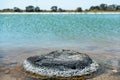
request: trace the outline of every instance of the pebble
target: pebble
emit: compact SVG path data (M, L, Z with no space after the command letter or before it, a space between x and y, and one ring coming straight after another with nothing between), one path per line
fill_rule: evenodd
M119 71L116 70L112 70L113 73L117 73Z
M10 69L5 69L4 72L5 74L9 74L10 73Z

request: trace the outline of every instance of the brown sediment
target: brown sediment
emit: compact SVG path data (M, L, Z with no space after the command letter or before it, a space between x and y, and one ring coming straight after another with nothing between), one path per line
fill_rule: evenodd
M3 65L0 69L1 73L0 74L0 80L29 80L27 78L29 77L27 76L23 73L23 70L20 64L19 64L13 67L7 67Z
M5 74L9 74L10 73L10 69L8 68L7 68L3 70Z

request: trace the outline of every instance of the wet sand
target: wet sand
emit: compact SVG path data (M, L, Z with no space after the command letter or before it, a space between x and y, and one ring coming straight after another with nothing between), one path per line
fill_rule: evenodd
M22 67L22 64L24 60L28 57L36 55L39 55L46 54L54 50L62 49L64 48L20 48L14 49L10 48L12 49L0 49L0 80L39 80L37 79L36 79L29 75L25 73ZM118 59L120 58L120 54L107 52L97 52L92 50L88 51L90 50L87 51L83 49L77 48L65 48L67 49L74 50L78 51L82 53L87 53L90 57L101 65L101 69L96 73L90 76L88 80L120 80L120 73L115 71L114 68L110 62L112 60ZM79 79L73 79L76 80L81 80ZM85 78L84 80L86 80Z

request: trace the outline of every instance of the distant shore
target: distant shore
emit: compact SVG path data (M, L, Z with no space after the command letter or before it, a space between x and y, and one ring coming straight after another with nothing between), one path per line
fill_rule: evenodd
M0 12L0 14L120 14L120 12Z

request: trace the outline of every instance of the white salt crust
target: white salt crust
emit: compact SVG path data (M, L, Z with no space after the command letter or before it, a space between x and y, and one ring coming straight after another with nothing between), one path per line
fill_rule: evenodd
M69 69L62 71L61 71L57 69L52 69L54 68L50 69L52 68L42 67L36 67L29 62L30 61L25 60L23 64L24 69L29 72L37 74L43 76L49 76L64 77L79 76L80 76L93 73L93 72L98 71L96 70L100 67L99 66L94 60L92 64L89 65L91 66L85 67L85 68L81 70L77 69Z

